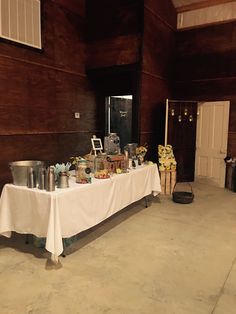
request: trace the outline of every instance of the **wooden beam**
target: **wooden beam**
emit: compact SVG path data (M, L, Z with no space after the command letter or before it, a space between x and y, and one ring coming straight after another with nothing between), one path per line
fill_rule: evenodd
M201 0L203 1L192 3L190 4L177 7L176 8L177 13L181 13L183 12L195 10L208 7L212 7L211 6L223 4L231 2L235 2L235 0Z

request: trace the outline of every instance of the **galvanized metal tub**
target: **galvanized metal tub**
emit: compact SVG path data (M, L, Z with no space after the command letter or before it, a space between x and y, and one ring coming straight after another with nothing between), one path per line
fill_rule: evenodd
M39 169L45 166L45 164L43 161L31 160L25 160L21 161L14 161L9 163L9 167L10 167L13 180L13 184L16 185L23 186L27 186L27 182L28 172L29 168L33 168L35 172L36 176L36 185L38 182L38 177Z

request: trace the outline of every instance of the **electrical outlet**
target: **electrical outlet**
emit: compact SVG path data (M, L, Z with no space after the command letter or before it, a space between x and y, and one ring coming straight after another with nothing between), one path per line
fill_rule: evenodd
M74 115L75 118L78 119L80 118L80 113L79 112L75 112Z

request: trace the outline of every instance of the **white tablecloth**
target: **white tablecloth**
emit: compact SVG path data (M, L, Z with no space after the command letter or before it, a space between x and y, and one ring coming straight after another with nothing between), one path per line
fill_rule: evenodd
M132 203L152 193L156 196L161 190L157 164L141 166L125 174L116 174L108 179L93 179L92 184L77 184L74 177L70 178L70 187L65 189L57 189L53 192L47 192L36 188L32 189L11 184L6 184L2 191L0 202L0 234L9 237L11 236L11 231L27 234L33 234L39 237L46 237L46 249L57 257L63 252L63 247L62 238L70 237L99 223L118 211Z

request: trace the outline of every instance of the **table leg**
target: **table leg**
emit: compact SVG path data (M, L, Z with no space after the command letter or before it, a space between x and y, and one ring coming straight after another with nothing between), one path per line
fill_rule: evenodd
M29 234L26 234L25 243L25 244L29 244Z
M148 205L148 201L146 196L144 197L145 201L145 206L147 209Z

